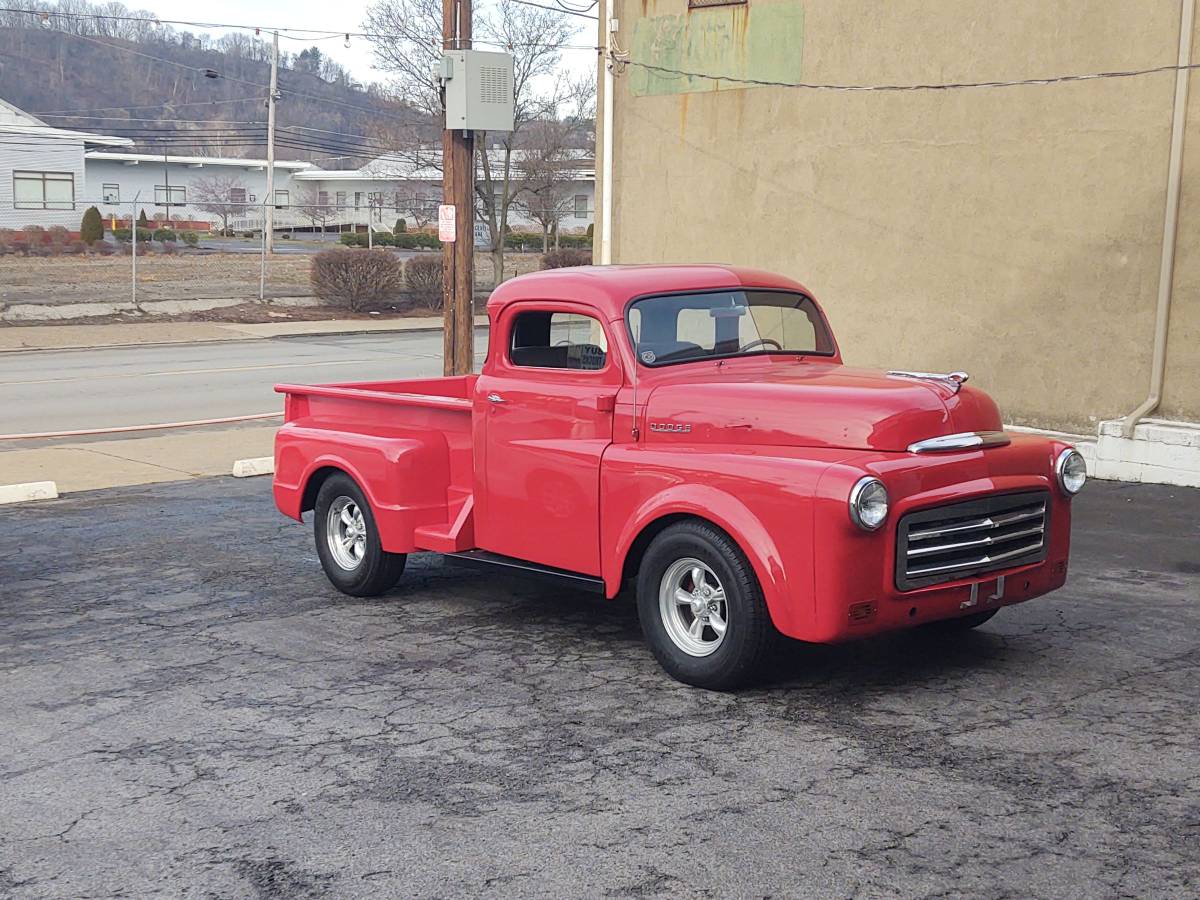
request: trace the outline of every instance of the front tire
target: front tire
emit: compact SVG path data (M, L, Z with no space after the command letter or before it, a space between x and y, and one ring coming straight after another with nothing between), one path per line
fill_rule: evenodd
M730 690L753 680L767 659L778 635L772 623L757 579L745 555L726 534L703 522L685 522L667 527L653 540L643 557L637 580L638 611L643 632L656 659L671 676L684 683L713 690Z
M369 503L361 489L353 479L343 473L330 475L321 485L314 505L314 532L317 553L328 580L343 594L360 597L376 596L385 592L396 584L405 569L406 554L388 553L382 549L377 525Z

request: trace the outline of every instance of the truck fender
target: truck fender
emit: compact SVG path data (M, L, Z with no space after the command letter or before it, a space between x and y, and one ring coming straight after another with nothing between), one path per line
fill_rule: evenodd
M338 432L336 447L332 446L330 431L321 429L306 435L304 429L283 427L277 440L276 502L282 513L299 519L310 482L323 469L338 469L351 477L365 494L375 517L383 547L388 552L404 553L414 551L413 532L418 526L439 522L445 519L449 477L448 450L441 435L377 437L354 433Z
M637 538L667 517L687 516L707 521L721 529L733 540L747 557L759 581L773 622L783 633L789 633L792 614L784 563L775 542L757 516L741 500L726 492L706 485L686 484L672 486L647 499L628 518L620 533L612 558L604 564L604 575L607 595L612 598L621 590L626 562Z

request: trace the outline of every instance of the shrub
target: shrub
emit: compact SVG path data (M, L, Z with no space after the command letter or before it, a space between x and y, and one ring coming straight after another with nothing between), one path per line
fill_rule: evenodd
M435 256L418 256L408 260L404 267L404 277L414 301L421 305L437 309L442 307L443 295L443 277L442 258Z
M18 239L13 239L9 245L10 251L15 254L24 255L28 255L30 248L30 244L28 240Z
M106 257L118 252L118 247L104 241L99 241L94 244L92 248L95 253Z
M393 247L397 244L393 234L386 232L376 232L371 236L374 246L387 247Z
M120 241L130 241L132 236L132 231L128 228L118 228L113 230L112 234L115 240Z
M177 233L171 229L163 227L154 230L152 236L154 241L167 242L175 242L178 237Z
M72 255L82 255L87 253L89 246L84 240L74 240L66 243L63 247L63 252Z
M592 256L590 252L585 250L564 248L550 251L541 256L541 270L577 266L592 265Z
M152 241L154 233L149 228L139 227L137 229L137 240L139 244L145 243L149 243Z
M16 233L13 229L7 228L0 228L0 247L5 247L11 244L12 241L16 239Z
M441 243L435 235L422 232L407 232L395 235L395 246L404 249L440 249Z
M255 237L255 231L244 231L242 237L247 239L251 239Z
M190 247L196 247L199 242L199 234L194 231L182 231L179 236L183 243Z
M284 240L291 240L293 235L289 232L284 232L278 235L279 239Z
M405 218L400 218L396 220L393 230L393 234L402 234L407 232L407 224Z
M367 247L367 242L366 235L352 232L340 235L339 239L340 243L347 247Z
M343 304L352 311L359 311L369 304L395 299L403 286L403 270L400 260L393 254L383 251L360 252L348 248L323 251L313 256L310 279L317 296L327 301Z
M36 225L26 225L22 230L26 240L30 246L36 246L42 244L45 238L46 231L42 226Z
M162 242L161 247L164 255L174 255L178 253L178 242L167 240Z
M593 242L594 236L594 224L589 224L586 229L586 238L589 243Z
M97 207L90 205L83 215L80 228L80 239L89 245L103 239L104 229L103 219Z

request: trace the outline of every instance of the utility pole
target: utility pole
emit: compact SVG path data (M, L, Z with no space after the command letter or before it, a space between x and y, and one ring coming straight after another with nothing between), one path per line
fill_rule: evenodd
M279 53L279 33L274 31L270 75L270 86L268 98L266 200L264 222L264 245L266 253L273 253L273 238L275 198L274 167L275 149L275 130Z
M443 243L444 355L444 375L470 374L474 366L473 254L474 234L474 184L475 180L474 135L471 131L445 128L443 132L443 204L455 206L455 241ZM443 46L445 50L471 50L472 24L472 0L443 0Z

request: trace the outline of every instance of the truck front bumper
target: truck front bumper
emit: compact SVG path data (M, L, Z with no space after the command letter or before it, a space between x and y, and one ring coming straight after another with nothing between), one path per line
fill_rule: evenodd
M835 473L831 483L823 479L814 532L812 628L798 638L827 642L842 641L986 611L1032 599L1061 587L1067 578L1071 522L1071 499L1059 488L1053 473L1053 459L1064 444L1039 438L1015 440L1010 447L923 457L907 454L877 455L854 461L854 467ZM1014 507L1028 498L1044 498L1041 543L1014 542L1018 549L1029 546L1030 552L1018 554L1007 567L1003 561L956 570L952 563L974 557L969 549L949 556L949 570L935 576L924 575L937 565L911 565L908 550L921 542L909 543L908 534L928 534L964 521L948 521L941 512L980 509L981 520L989 507ZM877 532L864 532L851 523L844 503L837 503L844 482L851 483L865 471L885 482L891 499L888 519ZM1015 524L1003 533L1034 532ZM937 558L917 555L919 563ZM981 531L966 531L978 540Z

